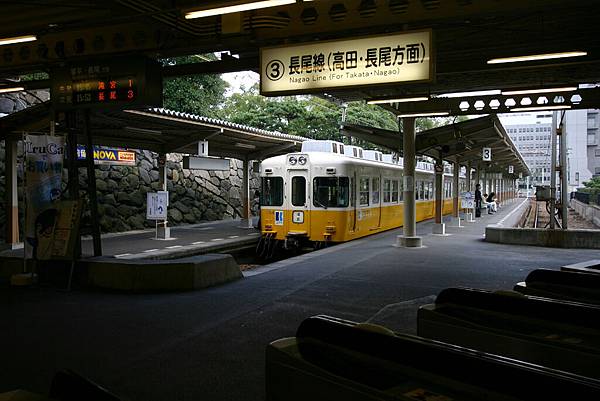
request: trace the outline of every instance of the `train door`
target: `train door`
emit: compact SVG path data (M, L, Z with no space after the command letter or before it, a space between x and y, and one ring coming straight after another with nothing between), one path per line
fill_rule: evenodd
M305 234L310 236L310 204L309 187L310 179L308 170L294 170L290 175L290 182L291 194L290 198L291 220L289 224L289 234Z
M351 232L355 232L357 228L357 187L357 175L355 170L350 179L350 204L351 208L350 215L350 219L351 219L349 227L351 227Z
M378 175L371 178L371 199L372 207L370 212L371 214L371 225L370 229L374 230L378 229L381 225L381 177L382 176Z

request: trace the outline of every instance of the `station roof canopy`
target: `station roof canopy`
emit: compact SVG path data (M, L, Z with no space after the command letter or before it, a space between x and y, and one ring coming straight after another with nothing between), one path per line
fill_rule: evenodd
M416 133L416 153L438 159L440 155L444 160L451 161L458 160L462 165L471 162L471 167L484 169L488 171L508 173L507 166L512 165L516 176L520 173L524 176L531 175L528 167L503 127L499 119L494 115L490 115L435 128ZM349 124L342 124L342 132L346 135L358 138L395 152L402 153L403 143L403 135L399 132L359 125ZM492 162L482 162L482 149L485 147L491 148Z
M3 45L0 61L0 79L6 86L15 74L49 70L52 66L71 60L90 60L100 57L109 58L124 54L163 58L223 51L236 57L224 55L217 61L163 67L165 76L250 70L259 70L259 49L269 46L286 45L426 29L432 29L435 58L435 73L432 82L407 83L327 91L329 96L345 101L419 95L436 95L459 91L496 90L538 87L551 87L600 82L600 26L597 0L350 0L291 1L279 6L192 19L186 18L190 12L256 1L216 0L201 2L194 0L108 0L104 2L76 2L64 0L5 2L0 17L0 40L35 34L36 41ZM416 109L422 111L442 107L452 114L490 114L489 107L461 111L459 101L438 100L416 104L396 104L391 107L400 113ZM489 64L489 59L516 56L545 54L580 51L587 55L574 58L559 58L513 63ZM573 108L587 108L600 106L599 89L580 94L582 101L562 103ZM497 100L503 105L508 98L481 99L487 103ZM48 83L31 81L25 85L32 88ZM499 107L497 113L509 108ZM535 98L530 104L537 105Z
M95 145L109 146L150 150L161 153L181 153L198 154L198 141L209 140L209 155L214 156L253 160L259 160L278 154L299 150L302 142L307 138L277 132L264 130L211 118L159 108L153 109L92 112L90 117L93 141ZM50 125L49 108L46 102L7 116L0 119L0 135L11 135L18 138L24 132L48 132ZM79 143L85 143L85 139L81 133Z

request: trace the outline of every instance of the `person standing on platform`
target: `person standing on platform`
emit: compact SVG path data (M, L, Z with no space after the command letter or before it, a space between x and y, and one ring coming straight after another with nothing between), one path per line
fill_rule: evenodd
M482 195L480 189L481 188L480 184L476 184L475 197L475 217L481 217L482 197Z

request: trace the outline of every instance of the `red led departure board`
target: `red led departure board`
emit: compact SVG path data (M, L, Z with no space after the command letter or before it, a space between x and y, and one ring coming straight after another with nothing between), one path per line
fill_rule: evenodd
M66 110L82 108L128 108L136 106L162 106L162 82L159 66L149 60L136 58L121 58L67 66L56 69L51 73L52 86L51 99L56 110Z

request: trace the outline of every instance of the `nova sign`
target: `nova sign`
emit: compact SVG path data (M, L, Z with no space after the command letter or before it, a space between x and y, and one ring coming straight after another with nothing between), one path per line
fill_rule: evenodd
M375 85L395 84L405 82L424 82L433 80L432 35L430 30L344 40L316 42L294 46L273 47L261 49L260 55L261 67L261 94L276 96L286 94L294 94L318 92L328 89Z

